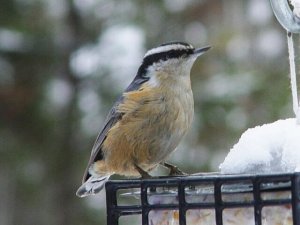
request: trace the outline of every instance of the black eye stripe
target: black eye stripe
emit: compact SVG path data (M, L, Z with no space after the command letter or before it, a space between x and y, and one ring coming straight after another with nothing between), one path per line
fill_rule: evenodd
M168 59L177 58L183 57L189 55L193 53L194 49L178 49L174 50L173 48L173 50L162 52L157 53L146 56L143 60L143 62L139 69L138 73L140 74L144 74L145 73L147 68L155 63L160 61L164 61Z
M166 52L161 52L153 54L147 56L143 59L143 63L146 62L153 62L151 63L157 62L161 60L164 60L174 58L178 58L182 56L191 54L193 53L193 49L175 49L177 50L172 49L174 50L164 51Z

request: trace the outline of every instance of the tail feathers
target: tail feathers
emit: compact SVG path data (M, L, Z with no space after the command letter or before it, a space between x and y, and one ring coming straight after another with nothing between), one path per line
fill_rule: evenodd
M85 183L84 183L80 186L76 193L77 196L80 197L85 197L89 195L93 195L99 193L103 188L107 180L109 179L110 175L106 175L108 176L96 177L91 176Z

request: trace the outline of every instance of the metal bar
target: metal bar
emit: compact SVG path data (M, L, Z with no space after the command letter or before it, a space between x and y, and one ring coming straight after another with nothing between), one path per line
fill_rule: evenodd
M261 225L262 223L261 211L262 209L261 199L260 192L260 179L258 178L254 178L253 181L253 188L254 206L254 213L255 225Z
M223 220L222 216L223 210L223 205L221 189L222 183L220 180L216 180L214 185L214 189L215 205L215 213L216 225L223 225Z
M149 223L149 217L148 219L149 212L148 205L149 207L147 192L148 187L147 182L143 181L142 180L141 187L141 198L142 214L142 225L148 225Z
M112 183L118 185L118 189L127 188L125 189L132 188L140 188L141 182L145 182L154 186L163 186L167 185L172 186L176 186L178 181L182 182L186 180L189 185L196 184L211 184L217 180L229 182L227 181L238 181L251 180L257 177L264 181L265 179L269 182L286 182L291 181L291 177L293 176L293 173L275 173L273 174L261 174L257 175L253 174L249 174L237 175L238 174L230 175L218 175L198 176L170 177L169 176L163 177L159 177L151 179L146 179L140 180L142 179L119 180L110 180L106 183Z
M105 186L106 188L106 198L107 216L107 224L110 225L118 225L119 215L119 213L113 209L117 207L117 202L116 187L112 184L107 182Z
M293 221L293 225L300 225L300 173L295 173L292 180L292 191L291 189L292 195L292 205Z
M185 191L185 187L184 183L186 182L179 182L178 185L178 199L179 215L179 224L182 225L186 225L186 208Z
M132 205L128 206L118 206L110 209L113 210L117 213L119 214L119 216L127 215L131 215L140 214L142 213L142 207L139 205Z

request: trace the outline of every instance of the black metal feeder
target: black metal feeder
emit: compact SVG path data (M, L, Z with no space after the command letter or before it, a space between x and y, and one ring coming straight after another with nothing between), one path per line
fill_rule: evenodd
M114 225L123 224L119 221L124 217L129 217L137 214L141 217L137 224L150 225L166 224L173 225L213 224L217 225L234 224L253 224L257 225L266 224L289 224L300 225L300 173L289 173L287 174L241 175L222 175L206 174L177 177L164 177L142 180L142 179L109 181L106 183L107 225ZM120 198L129 198L125 205L120 203ZM128 203L131 199L135 199L135 203Z

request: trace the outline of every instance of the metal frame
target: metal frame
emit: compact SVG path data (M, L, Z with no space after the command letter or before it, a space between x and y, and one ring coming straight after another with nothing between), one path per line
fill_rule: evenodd
M222 215L224 209L230 208L253 207L254 213L255 225L262 225L262 217L261 213L264 206L275 206L291 204L292 208L293 220L293 225L300 225L300 173L291 173L287 174L250 175L210 175L174 177L164 177L141 180L143 179L108 181L106 184L107 221L107 225L118 225L120 216L142 214L142 225L149 225L148 217L150 210L159 209L179 210L179 225L186 225L186 212L190 209L215 209L215 215L216 225L223 225ZM148 199L149 191L159 187L177 187L178 195L178 204L149 204ZM210 183L213 187L214 202L204 202L190 203L186 201L186 195L185 190L189 187L199 185L206 185ZM245 182L250 185L243 191L240 190L235 193L253 193L253 200L245 202L243 201L223 201L224 190L223 185L239 185ZM118 205L118 191L126 189L130 190L136 187L140 193L141 204L125 205ZM262 199L261 193L270 192L277 192L280 191L289 191L291 198L277 199ZM275 185L269 189L262 185L267 183ZM277 186L275 184L285 184Z

